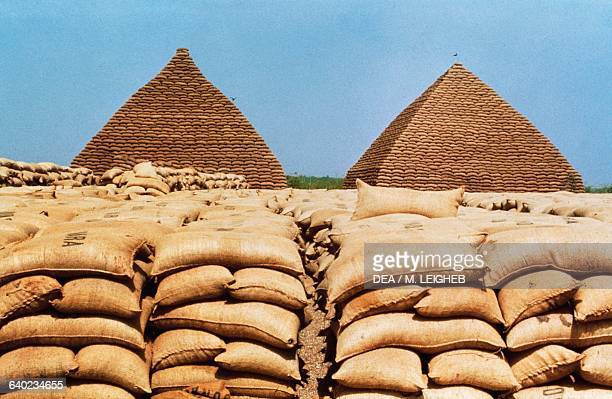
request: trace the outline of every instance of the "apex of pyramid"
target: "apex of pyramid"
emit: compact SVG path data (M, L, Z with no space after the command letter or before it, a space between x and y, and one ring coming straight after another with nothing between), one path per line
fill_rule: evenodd
M189 55L189 49L187 48L177 48L176 52L177 56L178 54L182 54Z
M452 64L446 72L445 75L451 73L461 73L465 74L465 73L474 75L473 74L470 70L469 70L461 63L455 62L457 63Z

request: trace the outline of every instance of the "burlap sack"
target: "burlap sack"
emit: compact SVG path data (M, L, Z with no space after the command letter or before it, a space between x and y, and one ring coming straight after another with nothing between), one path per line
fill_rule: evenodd
M400 287L394 288L367 291L349 300L342 308L342 312L339 325L343 328L354 321L369 316L382 313L398 312L410 309L427 294L427 289L415 287Z
M602 223L595 228L591 225L578 223L564 226L557 226L504 231L490 235L480 249L484 256L487 265L494 265L486 276L485 281L488 286L497 286L518 275L532 271L536 271L553 267L558 270L570 272L607 273L612 272L612 267L609 260L612 256L612 247L608 244L612 242L612 224ZM563 245L569 243L573 245Z
M144 200L128 202L116 209L119 218L129 218L132 216L141 219L149 219L153 216L159 218L171 220L173 218L178 221L189 222L196 219L202 204L191 201L178 202L174 201L166 201L165 198L159 198L148 196L146 198L153 198L153 201ZM163 193L153 188L147 188L146 192L163 195ZM179 228L182 224L174 226Z
M78 366L74 359L74 353L71 349L55 346L37 346L33 347L24 347L13 350L0 355L0 365L1 375L3 379L57 378L65 378L71 371L75 370Z
M92 316L85 316L73 318L61 318L56 316L44 314L19 318L10 321L0 329L0 351L30 345L56 345L70 347L76 347L95 344L107 344L124 346L136 350L141 350L145 347L143 335L140 327L126 322L109 318L104 318Z
M156 167L149 161L143 162L137 164L132 167L133 171L136 177L145 178L150 178L159 179L160 177L157 172Z
M150 221L140 221L118 220L111 219L109 220L101 220L94 217L92 221L85 220L78 222L71 222L51 225L41 230L36 236L42 236L65 233L69 233L72 231L93 230L98 231L106 231L110 234L115 234L118 232L124 235L141 239L154 248L157 244L165 235L172 233L173 229L156 222Z
M124 171L124 170L118 167L114 167L110 169L105 171L100 178L102 182L112 181L115 177L120 176Z
M435 383L441 385L466 385L493 391L508 391L520 388L519 384L512 372L511 368L508 364L500 355L479 350L465 349L460 350L455 350L439 354L430 360L428 377Z
M319 209L315 211L311 214L310 219L309 226L311 229L318 228L325 226L331 226L332 218L341 215L351 216L353 212L350 210L338 208L325 208L323 209Z
M467 234L472 230L459 228L436 229L411 229L395 232L384 232L373 236L369 233L365 235L353 235L343 243L339 256L329 267L326 272L326 276L329 282L328 293L328 303L335 303L344 302L364 290L364 286L366 282L364 263L364 243L385 243L418 244L428 245L437 243L444 244L457 244L456 250L461 243L462 252L473 257L477 256L476 248L471 245L472 236ZM463 274L470 280L480 277L484 273L484 269L464 269ZM445 272L452 272L452 269L441 264L430 266L427 270L423 270L424 273L436 272L441 274ZM461 232L466 233L464 237Z
M196 221L203 207L203 203L199 201L184 198L182 199L173 199L167 196L166 195L163 199L156 199L147 203L149 207L157 209L164 209L170 211L174 211L185 216L190 221Z
M187 328L202 329L220 336L242 339L250 339L262 342L280 348L293 348L297 342L297 336L300 325L300 319L292 312L277 306L258 302L228 303L224 301L215 301L190 304L167 310L161 310L151 318L152 325L162 329Z
M592 383L605 386L612 387L612 345L608 344L604 345L599 345L591 347L584 351L582 360L580 362L580 376L585 380Z
M348 359L343 362L338 370L331 377L340 384L351 388L370 389L379 389L404 392L418 392L427 387L427 377L421 372L421 362L418 355L410 350L399 348L382 348L366 352Z
M243 373L223 372L218 375L225 383L226 388L230 391L232 397L238 397L242 396L272 399L286 399L296 397L297 394L291 385L282 381L268 377L251 374Z
M202 383L179 390L174 390L165 392L152 396L151 399L199 399L203 398L218 399L230 399L231 395L225 386L224 382L220 380L212 381L213 382Z
M582 355L559 345L548 345L534 349L517 353L510 357L509 361L514 374L522 388L526 388L539 385L543 385L563 378L571 374L578 368Z
M253 373L272 377L287 381L297 380L301 379L297 354L255 343L244 341L236 341L227 344L226 350L214 358L215 362L222 368L229 371Z
M578 286L578 282L572 277L564 272L552 270L547 270L528 274L517 278L511 281L498 291L498 301L504 317L506 327L511 327L519 321L530 317L539 315L567 304L574 295ZM553 288L539 288L541 287L555 287Z
M602 206L588 206L576 208L573 212L574 216L582 217L586 217L596 219L605 222L612 223L612 207L604 205Z
M127 188L135 186L142 187L146 189L151 188L155 189L164 193L165 194L169 194L170 190L169 186L160 179L154 178L137 177L129 180L126 185Z
M280 223L289 223L293 224L293 220L288 217L276 214L270 209L265 206L254 206L246 204L237 204L233 205L216 205L202 208L198 218L198 220L219 220L233 217L254 218L267 218L274 219Z
M206 365L183 365L155 371L151 377L151 386L154 392L175 388L184 388L202 383L214 382L218 379L216 375L219 367Z
M35 210L46 216L54 222L67 222L73 219L77 214L80 206L89 206L82 203L75 203L71 201L68 203L60 203L52 202L32 204L26 209ZM93 204L89 204L90 207Z
M602 387L594 385L581 384L570 382L565 382L559 385L549 385L527 388L513 394L511 398L514 399L596 399L612 399L612 390Z
M162 279L158 286L154 301L160 306L174 306L186 303L210 299L215 299L224 296L226 292L226 286L234 280L234 278L229 270L222 266L210 265L187 269L170 275Z
M494 291L490 289L468 288L434 288L427 290L426 296L413 306L415 310L421 316L436 318L443 317L469 317L481 319L493 324L503 324L504 321Z
M92 222L119 221L156 223L172 229L180 228L187 221L187 217L185 213L161 208L141 206L131 206L133 207L120 208L109 210L104 210L85 213L81 214L74 219L75 222ZM130 199L136 201L142 195L146 193L145 189L137 186L126 188L124 193L130 195Z
M75 358L79 368L71 372L71 377L78 379L97 381L118 386L136 394L151 393L151 389L149 381L149 369L143 358L130 350L121 347L110 345L91 345L80 349Z
M510 351L521 351L547 344L558 344L573 348L583 348L599 344L612 343L612 320L607 320L584 323L575 322L572 314L568 312L554 312L539 316L535 316L521 321L509 331L506 338L507 346Z
M295 224L288 225L284 224L276 224L275 220L271 220L267 217L265 218L261 217L253 219L247 219L243 217L231 217L227 219L201 220L196 222L190 223L182 229L186 231L198 231L207 232L211 234L218 232L255 233L277 236L289 239L293 241L299 232L299 230Z
M484 391L468 386L452 386L448 387L430 387L422 391L422 399L493 399L493 397Z
M0 280L12 279L27 274L36 272L64 276L74 275L81 277L86 274L110 275L127 278L132 278L134 273L132 266L135 252L143 245L143 240L115 233L93 230L89 231L83 230L65 234L51 234L34 238L18 244L7 250L0 252Z
M607 275L605 276L597 276L585 279L581 283L581 288L579 288L574 297L575 305L574 313L576 320L581 322L612 319L612 276Z
M152 370L159 370L176 366L199 363L205 363L212 360L217 355L225 350L226 344L219 338L207 332L187 329L178 329L162 332L155 340L152 345Z
M2 395L2 399L42 399L44 396L44 399L135 399L135 396L123 389L112 385L85 382L81 383L77 382L69 381L67 389L55 391L46 391L42 396L40 391L18 391Z
M169 235L161 242L156 251L156 257L153 272L153 276L163 276L189 267L203 265L223 265L231 268L258 267L274 269L294 275L299 275L305 273L298 253L296 244L290 240L268 235L244 233L220 233L210 234L199 232L182 232Z
M305 307L308 302L304 288L300 280L290 275L274 270L259 268L248 268L239 270L234 273L234 282L228 285L228 292L231 297L241 301L256 301L274 304L289 309L301 309Z
M51 300L61 295L61 286L59 282L51 277L41 276L32 276L15 280L0 286L0 326L9 319L24 315L32 314L48 308Z
M340 385L334 386L334 398L339 399L405 399L407 395L397 392L381 390L361 389L355 389L344 387ZM415 399L420 399L420 397L416 395Z
M141 313L140 302L141 290L146 278L142 272L136 271L132 282L127 284L102 278L84 278L68 281L62 288L62 297L52 302L54 309L65 314L101 314L130 319L136 317Z
M39 229L35 225L23 222L15 221L10 219L0 219L0 237L3 237L5 233L9 233L9 237L14 234L15 239L11 239L7 240L4 238L0 238L5 245L11 242L18 241L28 238L36 233Z
M490 325L482 320L466 318L448 319L428 319L409 313L386 313L367 317L349 324L339 335L337 342L336 361L339 362L352 356L375 349L392 346L407 347L422 353L436 353L456 349L468 348L488 350L496 350L506 347L504 342L497 331Z
M141 306L141 311L140 315L137 320L131 321L129 325L136 325L134 326L144 333L145 330L151 315L155 307L154 300L151 296L146 296L142 298L140 308Z
M343 247L346 243L357 239L368 242L379 235L385 235L395 231L396 234L418 232L426 232L435 233L443 237L436 240L433 237L431 242L446 242L448 237L453 240L451 243L456 242L457 238L461 237L464 241L476 246L485 240L486 234L471 227L458 218L447 218L429 219L419 215L401 214L392 214L354 221L347 223L342 223L338 227L334 227L329 231L328 236L332 244L336 246ZM417 217L421 220L410 220ZM349 223L354 223L357 225L353 226Z
M454 190L444 191L421 191L408 189L380 187L371 186L357 178L356 183L358 191L358 199L352 219L355 220L384 214L399 213L409 213L418 214L432 218L445 217L452 217L456 216L458 208L462 201L464 190L462 187Z
M14 210L0 211L0 220L4 220L16 223L20 223L21 226L28 226L27 230L25 230L30 236L34 230L34 232L53 224L50 218L41 214L37 211L33 211L26 208L23 210Z
M0 229L0 249L2 249L11 243L15 243L23 241L31 237L27 233L19 229L14 229L10 230L6 229Z

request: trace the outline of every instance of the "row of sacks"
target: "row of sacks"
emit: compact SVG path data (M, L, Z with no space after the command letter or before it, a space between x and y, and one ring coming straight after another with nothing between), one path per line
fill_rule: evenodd
M353 212L353 208L356 196L356 192L352 190L333 191L323 190L294 190L289 198L282 203L276 201L283 206L277 211L281 214L293 217L301 231L299 242L302 249L306 270L316 279L322 274L335 258L337 250L329 238L329 233L333 219L338 220L343 217L349 217Z
M228 202L202 209L197 221L189 224L163 239L157 249L152 275L157 283L155 298L156 308L149 323L156 331L152 353L152 388L156 398L196 385L222 381L233 397L291 398L296 396L295 384L302 379L296 351L303 316L302 311L308 300L300 278L304 273L297 246L292 240L298 231L291 219L275 214L262 206L238 204Z
M426 290L418 289L376 291L359 296L347 303L339 319L339 327L343 328L356 319L379 312L381 308L391 311L408 310L424 317L438 317L467 316L476 317L496 326L504 325L509 328L519 320L534 315L538 308L552 300L551 291L558 294L557 303L566 303L576 295L576 319L583 321L603 318L610 301L609 295L611 291L591 289L610 287L605 276L594 277L578 283L570 277L565 278L544 273L540 276L529 276L527 281L516 280L507 288L527 286L533 287L537 281L544 281L543 287L554 286L553 280L559 286L569 288L550 290L526 290L506 289L500 290L500 310L494 292L490 290L430 290L423 299ZM368 236L378 235L381 231L389 231L395 228L393 220L403 223L410 222L415 215L386 215L340 224L336 219L338 230L331 236L341 243L343 238L350 237L351 233L361 232ZM521 220L502 218L486 215L492 219L488 221L469 212L465 215L466 222L473 220L484 226L486 221L491 223L488 230L494 232L532 226L534 223ZM319 223L317 213L324 215L338 215L345 216L340 210L322 209L312 215L309 229L329 223ZM457 390L435 390L440 396L444 392L453 395L458 395ZM563 219L550 217L554 222L546 224L569 224ZM444 364L438 356L433 363L440 370L439 364ZM434 397L434 391L429 390L425 397ZM341 380L346 375L342 372L335 376ZM366 381L369 379L359 377L356 381ZM506 373L511 381L513 374ZM526 363L516 363L519 368ZM594 359L606 359L600 355ZM371 363L372 359L366 359L365 363ZM550 368L555 369L556 365L551 363ZM606 385L601 378L598 383ZM366 326L358 330L369 330ZM387 355L381 353L379 357L383 358ZM316 238L323 229L312 237ZM418 217L411 222L419 221ZM421 223L419 229L424 229Z
M471 288L440 288L426 289L405 287L370 291L360 294L340 305L336 359L340 366L332 378L344 387L364 389L378 389L402 392L416 392L428 387L427 380L423 375L421 361L415 352L429 360L428 375L430 383L438 385L464 385L487 391L514 391L552 383L577 372L585 381L605 387L612 387L612 366L609 361L612 338L612 321L599 312L600 321L579 322L566 307L556 309L551 305L567 294L557 290L558 299L550 293L554 290L534 289L502 289L499 293L499 306L494 291ZM583 305L609 306L611 292L609 288L602 294L592 289L580 288L577 293ZM525 314L534 314L538 308L543 312L526 318L519 322L504 335L500 334L500 325L504 322L502 309L516 310L523 307ZM403 356L405 363L388 362L389 357L399 359ZM505 356L495 353L506 348ZM412 375L403 374L407 370L412 370ZM455 391L448 389L449 394L456 395Z
M146 280L152 266L152 251L149 245L165 232L163 226L153 223L107 222L102 225L69 222L56 224L40 229L34 238L10 245L0 251L0 361L3 378L15 379L34 378L68 378L68 390L57 395L64 397L121 398L132 399L151 392L149 373L151 357L145 336L146 323L153 308L153 299L146 297ZM30 397L28 393L14 392L2 396L9 398Z
M147 195L159 196L174 191L210 189L220 188L231 189L247 189L248 185L244 176L228 173L218 173L210 174L200 172L193 168L186 168L176 169L168 167L154 166L152 162L143 162L136 165L130 171L115 167L105 172L100 178L100 185L111 185L116 188L122 188L124 193L138 195Z
M528 212L534 214L547 214L572 217L588 217L607 222L612 222L612 197L608 194L579 194L567 192L558 192L554 193L467 193L464 202L465 206L476 207L489 210L497 210L521 212Z
M78 167L74 168L62 166L50 162L32 163L11 160L4 158L0 158L0 187L9 186L13 187L30 186L56 186L77 187L97 184L99 180L90 169Z
M611 321L604 315L609 302L605 297L610 291L595 291L586 287L590 285L606 286L605 277L597 277L556 290L559 297L553 300L550 291L519 288L532 286L525 282L507 283L524 273L545 265L583 273L609 273L610 255L604 244L592 252L584 253L571 246L558 245L556 254L537 244L541 241L571 243L609 242L609 230L604 222L557 219L524 224L508 218L498 222L481 212L468 212L457 217L460 200L453 192L427 194L419 205L419 192L387 192L383 195L375 188L366 187L369 193L359 193L355 212L350 216L338 213L331 229L326 234L327 247L340 247L340 254L328 267L320 287L327 290L331 316L338 322L336 353L337 369L331 377L337 382L336 397L399 397L400 393L410 392L428 398L491 398L494 392L514 392L514 398L542 397L542 392L576 393L581 399L610 396L609 377L612 373L606 359L607 344L612 343ZM364 242L429 244L433 243L462 243L475 254L485 245L489 258L502 266L487 274L488 282L505 288L499 291L499 298L493 290L469 289L431 289L405 288L365 291ZM580 387L563 379L574 372L600 386ZM575 301L576 321L571 310L562 315L552 302L560 306ZM502 244L524 243L533 244L507 252ZM448 214L431 212L441 204L453 204L446 207ZM534 278L550 284L550 276ZM404 203L388 204L403 196ZM503 333L503 328L511 328L507 335ZM388 211L405 213L387 215ZM435 196L447 196L436 201ZM400 363L388 359L401 359Z

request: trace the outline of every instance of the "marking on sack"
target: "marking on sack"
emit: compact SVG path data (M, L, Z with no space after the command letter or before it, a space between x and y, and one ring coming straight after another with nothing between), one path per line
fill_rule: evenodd
M563 399L564 394L564 390L565 391L563 387L558 387L556 388L550 388L546 389L543 391L543 395L548 399Z
M74 246L83 245L87 235L87 231L82 232L68 233L64 238L63 242L62 247L67 247Z

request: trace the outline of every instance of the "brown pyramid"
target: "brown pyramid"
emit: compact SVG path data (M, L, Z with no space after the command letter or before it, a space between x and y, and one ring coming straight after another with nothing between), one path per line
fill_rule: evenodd
M468 191L584 191L582 178L555 146L522 115L501 98L496 92L460 64L454 64L407 108L400 113L373 143L346 175L345 188L355 188L355 179L359 178L372 185L403 187L425 190L449 189L464 185Z
M286 177L280 164L262 138L237 107L204 77L191 58L187 49L178 49L175 55L159 74L139 90L117 111L100 131L73 160L72 165L87 167L99 174L114 166L131 167L141 161L150 160L166 166L178 168L192 166L203 172L228 172L245 175L252 188L281 188L286 186Z

